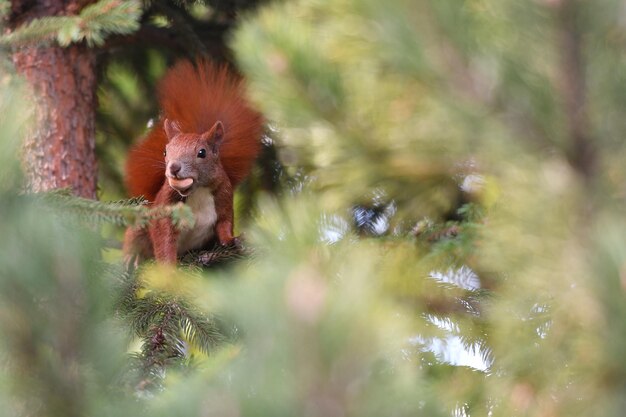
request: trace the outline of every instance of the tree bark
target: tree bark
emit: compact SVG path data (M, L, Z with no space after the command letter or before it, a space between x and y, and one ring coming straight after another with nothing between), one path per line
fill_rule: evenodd
M83 44L76 44L65 48L53 44L44 46L26 46L13 51L13 61L18 72L24 76L31 88L36 109L36 125L25 140L22 159L24 164L28 191L36 192L68 187L77 195L96 199L97 169L95 150L95 109L97 104L96 89L96 52ZM12 16L13 28L34 18L75 13L87 3L83 0L65 1L39 0L35 5Z

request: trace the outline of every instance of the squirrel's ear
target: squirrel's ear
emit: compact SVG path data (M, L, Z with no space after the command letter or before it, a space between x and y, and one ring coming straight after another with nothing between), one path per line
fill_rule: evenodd
M211 147L214 154L217 154L222 143L224 136L224 129L223 125L221 121L217 121L209 131L208 133L209 139L211 143Z
M164 129L166 133L168 140L168 141L172 139L177 135L181 133L181 129L179 124L177 122L169 120L170 119L165 119L164 122Z

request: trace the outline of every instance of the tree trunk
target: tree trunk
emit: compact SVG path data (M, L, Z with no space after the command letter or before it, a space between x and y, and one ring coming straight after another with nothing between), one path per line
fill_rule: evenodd
M96 199L97 169L95 150L96 66L95 52L83 44L72 45L66 48L52 44L44 46L29 46L16 49L13 54L13 61L18 72L25 77L32 90L36 107L36 118L37 124L26 139L23 150L23 159L28 189L35 192L68 187L77 195ZM38 0L36 6L23 6L29 9L21 14L13 14L11 20L14 28L34 18L46 16L72 14L77 12L87 2L78 0L67 1ZM13 12L20 11L20 2L14 0Z

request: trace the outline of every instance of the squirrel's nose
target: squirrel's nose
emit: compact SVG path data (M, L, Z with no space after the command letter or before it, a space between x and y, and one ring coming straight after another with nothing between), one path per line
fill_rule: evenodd
M171 174L171 175L176 176L180 171L182 167L180 163L178 162L172 162L169 166L169 170Z

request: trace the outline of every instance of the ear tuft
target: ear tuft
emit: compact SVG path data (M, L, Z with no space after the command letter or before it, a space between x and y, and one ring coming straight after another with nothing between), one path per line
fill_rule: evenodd
M180 126L177 122L169 120L170 119L165 119L164 122L164 129L166 133L168 140L168 141L173 139L176 136L181 133L182 133L181 130Z
M220 141L223 139L224 135L224 129L223 125L221 121L217 121L213 127L212 130L214 130L212 139L215 141Z
M207 133L210 141L213 153L217 154L222 143L224 136L224 127L222 121L217 121L213 126Z

